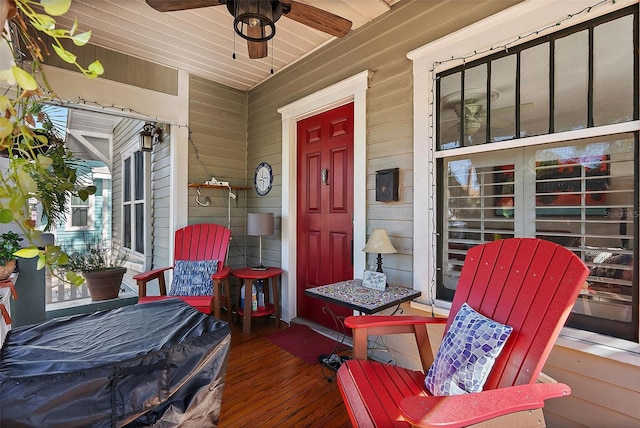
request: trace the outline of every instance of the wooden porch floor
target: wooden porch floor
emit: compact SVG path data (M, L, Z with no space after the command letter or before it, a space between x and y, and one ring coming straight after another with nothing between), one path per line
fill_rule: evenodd
M338 428L351 426L348 415L341 398L337 383L327 381L325 375L334 375L330 371L322 369L320 364L310 365L268 341L264 336L276 330L273 320L256 318L252 323L252 332L248 335L242 334L241 325L232 325L231 347L219 423L219 428L258 427L262 428L275 427L327 427ZM281 323L281 328L287 328L286 323Z

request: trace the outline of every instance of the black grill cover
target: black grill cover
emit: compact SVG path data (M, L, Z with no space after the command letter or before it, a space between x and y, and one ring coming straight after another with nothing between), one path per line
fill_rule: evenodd
M176 298L85 315L55 319L38 325L19 327L9 332L0 355L0 427L94 427L147 426L170 427L176 426L215 427L218 423L230 342L229 324L202 313Z

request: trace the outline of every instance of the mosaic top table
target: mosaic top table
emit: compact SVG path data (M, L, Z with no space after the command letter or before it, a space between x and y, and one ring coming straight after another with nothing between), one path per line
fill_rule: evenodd
M311 288L305 290L306 295L337 304L348 307L365 314L371 314L396 306L400 304L414 299L420 296L421 292L410 288L397 286L388 286L383 291L367 288L362 285L362 279L355 279Z

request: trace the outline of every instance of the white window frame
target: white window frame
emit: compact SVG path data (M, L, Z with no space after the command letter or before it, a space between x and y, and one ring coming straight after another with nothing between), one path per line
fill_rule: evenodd
M126 159L131 159L131 194L132 200L130 201L132 218L131 229L131 248L124 247L124 235L122 237L121 245L123 250L138 257L142 258L151 251L151 223L151 199L150 195L151 187L151 160L150 153L146 152L142 153L144 157L144 195L142 199L144 204L144 229L143 233L144 239L144 252L140 252L135 249L136 226L134 221L135 215L135 177L134 170L135 158L135 153L140 151L138 142L135 138L123 149L121 158L122 184L122 189L121 222L121 231L124 234L125 226L124 175Z
M65 226L65 231L73 232L74 231L89 231L95 229L95 195L90 195L85 202L87 204L80 207L86 207L87 211L87 226L73 226L73 209L77 206L72 204L72 199L70 196L68 199L69 207L69 211L67 214L67 220Z
M639 0L620 0L615 2L601 2L595 8L592 0L579 0L568 2L550 2L542 0L528 0L408 53L408 58L413 61L414 95L414 189L429 189L425 192L414 192L414 268L413 287L422 292L422 297L411 305L419 309L446 316L449 312L450 302L435 300L436 262L436 203L435 199L436 181L435 165L437 157L445 155L436 153L435 128L437 122L435 104L435 89L434 80L436 73L461 65L465 62L495 53L497 48L511 44L522 43L637 3ZM446 156L467 155L506 148L523 147L565 140L572 140L640 130L640 121L630 122L520 139L516 142L508 141L451 150L447 150ZM640 344L598 334L564 327L559 343L567 338L564 344L571 348L583 350L589 348L588 343L609 346L623 352L615 353L617 359L640 366Z

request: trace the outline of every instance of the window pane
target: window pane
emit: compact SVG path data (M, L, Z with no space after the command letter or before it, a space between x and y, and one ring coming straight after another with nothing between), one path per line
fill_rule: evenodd
M139 151L134 154L135 164L135 169L134 173L135 179L135 200L140 200L144 198L144 152Z
M131 235L132 231L131 216L131 206L132 205L128 204L123 207L123 246L126 248L131 249L132 236Z
M514 165L489 162L488 167L486 162L489 157L484 156L485 162L477 166L473 161L484 157L479 156L472 159L463 159L444 162L443 172L447 188L444 212L446 212L446 228L443 234L444 246L442 277L440 282L446 289L455 290L462 265L468 249L480 243L496 239L513 237L515 200L514 195Z
M588 31L584 30L559 39L555 43L554 116L554 131L559 132L585 128L587 124L588 66Z
M72 195L71 198L70 205L73 206L89 206L89 199L84 200L83 199L76 195Z
M594 104L593 108L594 122L596 126L633 120L633 97L634 93L633 80L633 16L626 16L595 27L594 32L594 75L593 90Z
M486 118L487 96L487 64L483 64L466 70L464 77L465 88L464 91L464 112L460 112L460 108L458 106L458 115L464 130L464 142L463 146L469 146L486 143Z
M88 226L88 210L85 208L72 208L72 214L71 225L75 227L84 227Z
M131 158L129 157L124 160L123 165L123 201L127 202L131 201Z
M600 215L606 214L605 198L608 180L608 156L603 153L604 149L601 145L596 148L592 147L587 151L580 150L574 146L540 150L536 154L535 160L536 168L536 216L539 218L543 216L567 216Z
M136 232L135 241L135 251L142 253L144 253L144 204L135 204L135 228Z
M570 248L580 255L592 270L573 312L600 318L631 323L631 309L633 278L634 197L634 140L632 135L626 138L603 140L539 150L535 151L536 173L536 235Z
M438 148L442 150L460 147L460 118L459 120L461 84L462 73L459 72L451 75L442 77L439 81L441 98L439 113L439 126L440 138Z
M501 141L515 138L516 124L516 110L515 106L516 102L516 55L509 55L509 56L496 60L491 63L491 80L492 96L490 120L491 131L490 136L492 142Z
M527 49L521 52L520 83L520 94L521 98L520 115L520 131L522 137L541 135L548 134L549 128L549 43L546 43Z

